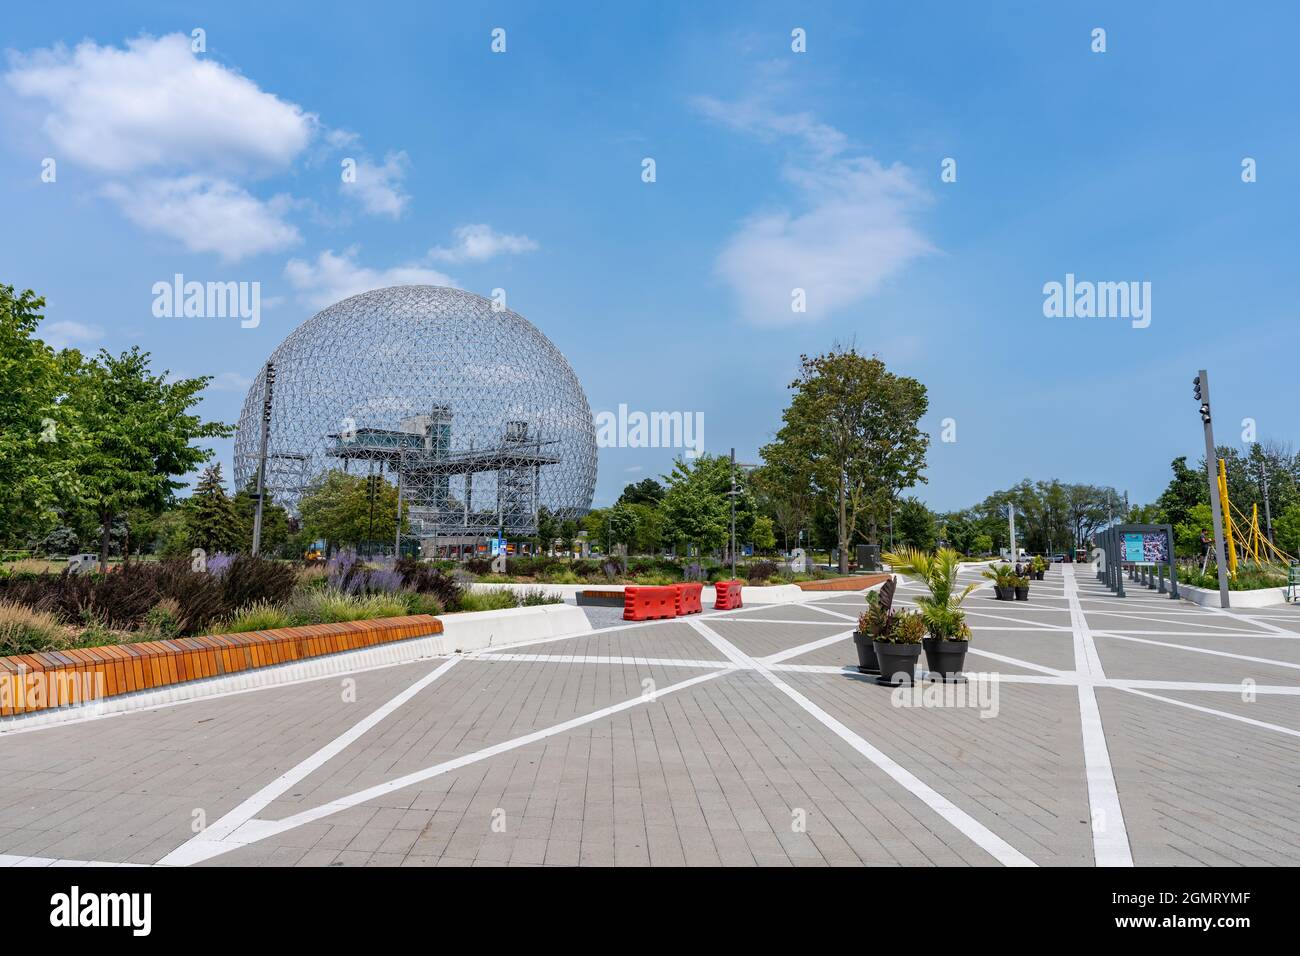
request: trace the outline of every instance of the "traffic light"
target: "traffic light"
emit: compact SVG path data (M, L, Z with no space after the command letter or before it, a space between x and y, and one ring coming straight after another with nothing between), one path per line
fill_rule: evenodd
M1201 381L1199 375L1195 377L1193 382L1194 386L1194 399L1198 401L1202 400Z
M1208 425L1211 421L1210 408L1208 402L1202 402L1200 409L1200 413L1203 423Z

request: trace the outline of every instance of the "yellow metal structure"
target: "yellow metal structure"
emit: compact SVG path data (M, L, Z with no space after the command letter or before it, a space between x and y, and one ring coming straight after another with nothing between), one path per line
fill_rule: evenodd
M1231 504L1228 494L1225 459L1219 459L1218 478L1220 497L1222 504L1226 554L1231 578L1236 577L1239 561L1237 547L1240 542L1242 560L1252 561L1257 568L1266 563L1280 564L1284 567L1293 563L1295 558L1275 546L1261 530L1258 513L1258 504L1252 504L1252 513L1249 520Z
M1234 527L1226 477L1226 462L1221 457L1218 461L1218 479L1220 499L1222 506L1226 556L1228 561L1230 577L1236 578L1238 563L1235 542Z

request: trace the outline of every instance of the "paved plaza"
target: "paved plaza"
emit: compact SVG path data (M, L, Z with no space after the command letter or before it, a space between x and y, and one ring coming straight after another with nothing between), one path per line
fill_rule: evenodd
M1083 566L1055 565L1026 602L999 602L974 571L961 578L982 584L966 601L974 634L965 685L920 681L915 692L886 687L857 672L852 633L863 594L831 593L805 603L755 607L645 624L619 624L587 634L245 691L150 710L0 735L0 863L223 865L1197 865L1300 864L1300 608L1222 611L1174 601L1133 584L1123 600L1108 593ZM897 601L907 604L917 586L904 581Z

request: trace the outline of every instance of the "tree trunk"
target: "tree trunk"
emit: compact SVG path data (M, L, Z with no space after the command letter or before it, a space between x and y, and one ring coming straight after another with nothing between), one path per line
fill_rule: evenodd
M113 515L110 511L101 515L102 521L101 546L99 569L101 573L106 573L110 540L111 526Z
M841 574L848 574L847 527L845 483L842 476L839 484L838 523L839 569Z

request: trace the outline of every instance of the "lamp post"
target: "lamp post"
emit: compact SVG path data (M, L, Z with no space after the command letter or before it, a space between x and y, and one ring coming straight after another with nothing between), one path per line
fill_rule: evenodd
M1222 508L1215 465L1217 456L1212 427L1212 420L1207 370L1200 370L1194 381L1194 398L1201 403L1199 410L1203 425L1206 453L1206 467L1210 493L1221 606L1226 609L1230 606Z
M265 364L264 377L264 393L256 493L256 505L251 552L254 556L259 554L263 515L263 503L265 491L265 474L269 437L269 424L271 419L275 371L274 363L269 361Z

